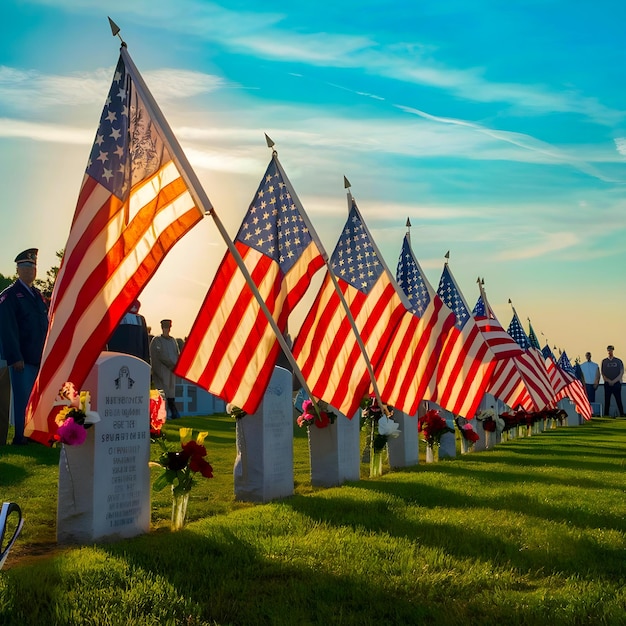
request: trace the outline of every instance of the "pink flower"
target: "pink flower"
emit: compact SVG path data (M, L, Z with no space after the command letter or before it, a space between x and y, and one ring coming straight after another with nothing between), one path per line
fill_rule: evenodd
M83 444L87 437L87 433L84 427L75 423L74 419L72 417L68 417L58 429L57 434L58 440L62 443L69 445L79 445Z

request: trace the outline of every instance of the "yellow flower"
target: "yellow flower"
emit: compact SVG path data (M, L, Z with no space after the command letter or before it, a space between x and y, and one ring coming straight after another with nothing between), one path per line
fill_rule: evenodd
M63 424L67 417L67 415L72 407L68 406L66 406L56 415L55 420L57 426L61 426Z
M179 429L179 433L181 444L188 443L186 442L191 441L193 434L193 429L191 428L184 428L182 427Z

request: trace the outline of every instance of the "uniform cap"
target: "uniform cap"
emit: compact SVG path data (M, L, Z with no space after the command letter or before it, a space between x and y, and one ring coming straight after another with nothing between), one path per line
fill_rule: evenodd
M37 265L37 259L38 249L32 248L26 250L22 252L16 256L15 261L17 265L25 264L32 265Z

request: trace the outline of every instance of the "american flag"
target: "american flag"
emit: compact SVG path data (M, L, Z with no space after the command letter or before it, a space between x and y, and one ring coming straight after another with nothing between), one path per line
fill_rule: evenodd
M490 349L472 316L447 263L444 267L437 292L441 299L455 314L456 322L447 339L442 352L438 369L437 403L451 412L469 419L473 418L486 391L496 363Z
M546 367L551 385L556 395L558 396L559 392L567 386L568 382L563 375L562 371L557 365L557 361L549 346L547 343L541 351L544 358ZM531 326L531 333L534 333Z
M403 317L376 372L376 379L388 381L380 391L384 401L410 415L416 414L421 399L429 399L436 394L437 375L437 365L446 338L455 322L455 317L434 291L424 275L412 251L408 233L404 238L396 274L398 284L408 298L411 306L411 314Z
M566 387L558 394L556 399L559 400L564 397L569 398L575 405L577 412L583 416L585 420L591 420L592 416L592 409L588 399L584 385L576 376L576 372L565 352L563 350L558 361L558 365L568 383Z
M50 324L43 354L41 368L32 392L27 410L25 435L47 445L56 431L56 423L49 417L57 392L67 380L79 389L117 325L174 244L203 217L203 211L197 207L185 180L196 181L172 133L127 52L123 46L92 148L60 269L56 281L50 308ZM193 185L196 196L202 198L204 211L212 208L203 192Z
M553 404L555 394L550 384L542 355L539 351L532 347L530 341L523 328L515 312L507 331L523 350L523 354L513 357L537 409L540 410Z
M239 268L233 255L229 250L223 259L190 332L175 369L176 374L195 383L249 413L257 409L266 390L280 351L280 347L274 332ZM281 333L285 333L290 313L308 289L312 276L325 264L317 240L309 228L303 208L277 158L274 153L235 239L235 246Z
M293 353L313 395L327 402L350 418L367 392L370 382L367 366L348 318L329 274L327 274L313 305L303 323L294 345ZM347 220L330 261L332 271L348 305L373 368L379 363L398 323L409 313L395 287L395 283L372 239L352 196ZM385 381L378 381L384 387Z
M520 405L527 409L534 408L534 404L513 358L522 354L522 349L502 327L488 303L480 295L472 313L475 321L483 336L493 353L497 363L488 385L487 391L497 398L501 399L504 403L514 408Z

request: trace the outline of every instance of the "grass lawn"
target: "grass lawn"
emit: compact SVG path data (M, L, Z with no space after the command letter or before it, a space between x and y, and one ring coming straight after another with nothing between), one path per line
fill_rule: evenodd
M422 448L419 466L369 479L367 466L362 466L362 480L329 490L310 487L306 430L294 429L295 496L263 506L233 501L234 421L228 416L183 419L166 427L170 439L176 440L179 425L211 432L206 442L216 478L197 480L190 497L187 528L175 534L169 531L171 496L167 490L152 494L152 533L129 540L70 548L55 545L58 450L37 446L0 448L0 499L20 503L26 520L24 530L0 574L0 625L41 625L378 624L530 624L626 624L626 420L597 418L583 426L561 428L499 445L495 449L425 466Z

